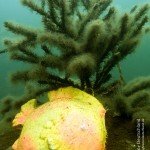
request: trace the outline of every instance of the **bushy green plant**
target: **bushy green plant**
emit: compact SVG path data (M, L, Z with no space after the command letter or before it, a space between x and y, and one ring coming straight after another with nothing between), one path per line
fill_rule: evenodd
M126 85L114 96L115 114L119 115L121 117L132 120L133 124L137 124L137 119L144 120L145 131L146 130L149 134L150 132L150 111L150 77L142 77L140 78L134 79L134 80L130 82Z
M39 29L33 28L27 28L27 27L9 22L5 22L5 27L14 34L23 36L18 40L5 40L5 44L10 54L11 59L24 62L30 64L31 68L26 70L17 72L12 75L12 82L30 82L42 85L40 89L46 91L55 88L66 86L74 86L87 91L91 89L95 92L101 91L111 78L111 70L122 60L129 54L133 52L138 44L142 34L146 31L144 27L148 20L147 13L149 9L148 3L140 7L133 7L130 12L119 15L115 7L111 6L112 0L89 0L85 2L84 0L69 0L71 1L63 0L42 0L41 3L33 0L21 0L22 4L40 15L43 26ZM72 76L75 76L81 81L76 83ZM60 73L55 74L54 70L58 70ZM59 51L57 55L55 51Z

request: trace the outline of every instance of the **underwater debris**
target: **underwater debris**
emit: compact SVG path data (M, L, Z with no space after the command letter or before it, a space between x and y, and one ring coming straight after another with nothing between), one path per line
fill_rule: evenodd
M133 52L139 42L140 38L143 33L144 27L148 20L147 13L149 9L148 3L140 7L136 6L129 13L125 13L118 17L116 14L117 12L115 8L111 6L112 0L99 1L99 0L90 1L76 0L67 1L65 0L61 1L57 0L42 0L41 3L31 0L21 0L22 4L40 15L42 19L43 28L41 30L28 28L11 22L5 22L5 27L14 34L22 35L22 39L15 41L7 39L4 42L10 54L10 58L18 61L22 61L31 65L31 68L24 71L20 71L12 75L12 82L33 82L42 85L42 88L49 85L50 89L67 86L74 86L86 91L90 89L95 92L100 92L103 87L110 80L111 76L110 71L123 59L129 54ZM81 81L76 83L75 82L72 77L75 75ZM60 74L55 74L53 69L59 70ZM56 49L59 50L59 55L55 54ZM36 52L41 50L41 55Z
M114 97L115 114L120 116L121 117L131 120L135 124L137 123L137 119L142 120L144 120L145 133L150 133L150 116L149 118L150 110L150 77L141 77L136 79L126 84Z

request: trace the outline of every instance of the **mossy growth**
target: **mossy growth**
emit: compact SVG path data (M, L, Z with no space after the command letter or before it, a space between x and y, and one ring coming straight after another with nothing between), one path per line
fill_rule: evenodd
M18 109L14 109L13 104L15 99L11 96L8 96L0 100L0 133L3 134L3 133L8 131L8 130L12 128L11 123L13 119L15 114L16 114Z
M140 120L141 124L143 121L145 129L145 133L150 133L150 94L150 77L141 77L136 79L135 79L124 86L114 97L113 102L114 100L115 111L114 115L117 116L115 115L122 117L126 119L132 120L133 124L135 124L136 125L138 120Z
M30 28L10 22L5 22L4 25L9 31L23 37L18 40L6 39L4 42L9 53L11 59L30 64L31 67L23 71L23 70L14 73L11 78L14 83L21 82L26 83L30 82L41 86L41 90L45 91L60 87L69 86L73 86L89 92L102 92L111 78L111 70L122 60L129 54L135 51L135 49L139 42L141 37L146 29L145 26L148 21L148 17L147 14L149 10L149 5L147 4L140 7L132 8L131 11L123 14L119 14L115 7L111 6L112 0L89 0L85 2L84 0L72 0L68 1L64 0L43 0L40 2L33 0L21 0L22 4L41 16L42 29ZM59 51L57 55L55 51Z

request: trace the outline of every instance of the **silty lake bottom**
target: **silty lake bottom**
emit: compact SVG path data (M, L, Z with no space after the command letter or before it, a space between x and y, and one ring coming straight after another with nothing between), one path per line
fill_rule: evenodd
M20 135L21 128L12 128L11 123L16 114L20 111L20 107L29 100L37 97L39 106L46 102L47 98L47 92L61 87L72 86L88 93L97 98L104 106L107 111L105 118L107 132L106 145L106 149L111 150L125 150L144 149L149 149L150 145L150 68L150 58L149 44L150 40L149 29L149 19L150 13L149 9L150 5L148 0L123 0L125 1L114 0L111 4L111 0L101 1L81 1L72 5L58 1L52 6L51 0L49 5L48 0L31 0L31 4L28 0L12 0L0 0L0 86L0 150L5 150L11 146ZM70 10L65 8L66 4Z

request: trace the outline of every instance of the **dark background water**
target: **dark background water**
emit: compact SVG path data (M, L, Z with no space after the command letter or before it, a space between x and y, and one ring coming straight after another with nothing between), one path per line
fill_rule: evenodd
M22 24L35 27L40 28L40 17L34 13L30 11L25 7L24 7L20 4L19 0L0 0L0 48L4 49L3 48L3 39L7 38L7 37L11 38L15 38L15 35L10 34L3 26L4 21L13 21ZM121 64L122 71L124 76L125 80L128 81L140 76L146 76L150 75L150 48L149 44L150 40L150 35L145 35L141 40L141 42L134 53L127 57ZM10 73L23 68L24 64L9 60L9 56L6 54L2 54L4 55L0 55L0 98L1 98L7 95L15 95L13 96L19 95L24 92L23 91L23 86L19 85L14 85L10 84L9 77ZM124 12L130 10L130 8L136 4L148 3L150 1L148 0L114 0L114 4L119 10ZM118 72L115 68L113 71L113 77L116 78L118 77Z

